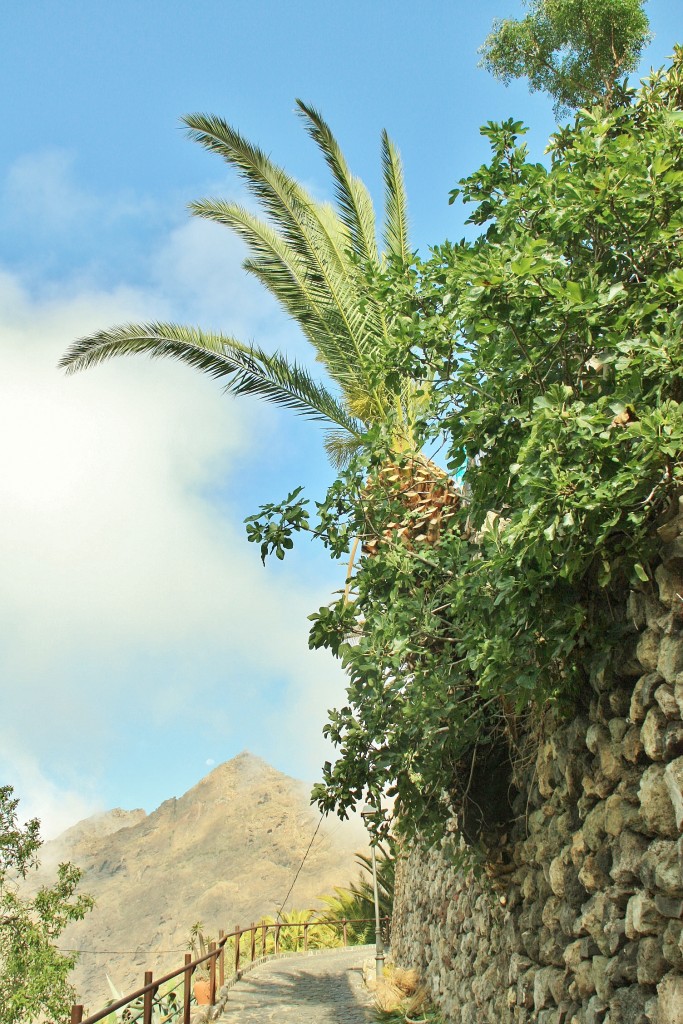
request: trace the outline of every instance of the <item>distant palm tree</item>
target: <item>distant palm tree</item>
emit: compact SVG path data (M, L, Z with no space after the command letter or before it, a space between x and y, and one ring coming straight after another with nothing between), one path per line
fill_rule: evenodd
M379 271L389 259L406 266L410 263L405 190L399 154L384 131L381 146L385 194L383 250L379 250L374 206L365 185L351 174L331 129L316 110L297 100L299 115L328 164L334 182L335 206L318 201L300 184L219 117L194 114L183 119L192 138L234 166L260 205L264 217L258 217L239 204L213 198L190 204L194 214L229 226L246 242L250 253L243 266L266 286L289 316L298 323L332 381L333 389L314 380L306 369L282 356L224 335L208 333L196 328L160 323L118 326L81 339L72 345L59 364L72 373L115 356L141 352L178 359L224 381L227 393L250 394L289 408L326 426L325 446L334 464L341 467L362 443L364 433L371 425L391 423L392 446L396 452L414 449L413 426L420 403L418 384L408 377L392 390L373 375L373 354L389 338L386 311L367 284L367 272Z

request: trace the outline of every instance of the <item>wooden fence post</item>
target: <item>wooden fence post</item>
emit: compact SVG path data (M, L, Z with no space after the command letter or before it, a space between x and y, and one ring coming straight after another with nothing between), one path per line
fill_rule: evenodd
M184 959L185 969L183 979L183 1024L190 1024L191 1007L192 971L188 966L192 961L192 955L186 952Z
M219 989L223 988L225 981L225 971L224 967L225 955L225 933L223 929L219 929Z
M152 1018L153 991L151 988L144 992L143 1001L143 1024L151 1024ZM153 980L153 973L149 971L144 974L144 985L147 986L151 985Z
M73 1004L71 1008L71 1024L81 1024L83 1017L84 1008L82 1004Z
M235 939L235 953L234 968L236 975L239 971L240 961L240 942L241 936L240 925L236 924L234 929Z
M209 952L213 954L209 960L209 981L210 985L209 994L209 1005L215 1005L216 999L216 961L217 957L216 952L216 944L214 940L209 943Z

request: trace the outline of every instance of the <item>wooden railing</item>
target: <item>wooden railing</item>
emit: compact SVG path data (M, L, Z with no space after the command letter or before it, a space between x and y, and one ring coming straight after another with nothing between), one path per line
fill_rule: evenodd
M348 929L351 925L374 923L374 919L313 919L302 922L253 923L243 930L238 924L228 935L220 930L218 941L209 943L209 952L193 961L190 953L185 954L184 966L155 979L151 971L145 972L143 986L85 1018L83 1004L73 1004L71 1011L71 1024L94 1024L127 1007L126 1024L152 1024L154 1009L164 999L168 1000L169 992L182 988L182 1007L178 1004L175 1010L164 1014L163 1021L168 1022L177 1020L190 1024L193 976L199 966L208 961L209 985L209 1005L215 1006L217 993L226 985L226 957L230 954L233 981L238 979L244 963L253 963L257 960L281 953L281 936L284 929L303 929L302 953L309 951L309 934L311 929L336 927L340 929L343 946L348 947ZM159 989L177 979L177 984L160 995ZM383 917L383 927L388 927L389 917ZM269 938L272 938L272 953L268 952ZM143 1005L136 1007L131 1006L141 1000Z

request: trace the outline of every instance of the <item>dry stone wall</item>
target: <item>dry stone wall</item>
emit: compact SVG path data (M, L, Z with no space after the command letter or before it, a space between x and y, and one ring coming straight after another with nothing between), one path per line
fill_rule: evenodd
M662 563L656 571L656 588L630 595L627 612L636 632L635 658L622 655L623 671L616 685L597 672L590 708L570 722L550 724L514 807L516 818L499 848L499 863L476 877L457 868L456 841L451 838L428 854L414 849L400 865L392 942L397 963L421 969L446 1020L460 1024L532 1024L683 1024L683 599L683 517L660 530L664 544Z

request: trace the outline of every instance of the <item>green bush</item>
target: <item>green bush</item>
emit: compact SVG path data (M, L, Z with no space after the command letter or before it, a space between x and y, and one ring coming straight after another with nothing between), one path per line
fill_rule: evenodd
M364 455L336 480L318 511L316 530L336 558L348 552L356 535L382 538L375 556L363 555L352 570L348 594L312 617L311 646L327 646L342 659L350 677L346 706L331 712L326 731L340 751L313 792L322 809L341 813L388 788L395 797L399 826L406 834L435 838L455 811L469 838L505 819L511 769L524 716L555 703L568 709L586 693L592 677L620 671L612 656L625 637L624 599L630 586L649 586L655 549L654 527L676 499L682 478L683 172L683 50L677 49L670 69L653 74L637 93L623 89L609 110L596 105L550 139L550 166L529 162L519 122L485 125L493 156L452 193L474 207L469 221L482 229L476 241L438 246L429 260L367 279L387 308L389 341L375 353L377 379L397 388L406 372L422 384L430 409L415 429L425 447L463 479L462 507L434 542L403 544L390 528L407 516L400 489L387 486L382 471L394 457L381 429L367 435ZM302 527L300 496L277 508L277 527L286 535ZM268 516L251 524L255 541L267 527Z

